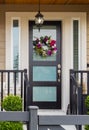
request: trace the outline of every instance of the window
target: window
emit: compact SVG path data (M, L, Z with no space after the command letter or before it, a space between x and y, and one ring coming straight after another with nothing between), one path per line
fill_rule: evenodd
M15 70L19 69L19 20L13 20L13 24L12 33L12 44L13 50L12 48L13 51L13 55L12 53L13 57L13 69L17 69Z
M79 62L78 64L78 56L79 54L78 49L79 51L78 45L79 39L78 41L79 33L79 28L78 30L79 26L79 21L78 20L74 20L73 23L73 68L76 70L78 70L79 67L78 66Z

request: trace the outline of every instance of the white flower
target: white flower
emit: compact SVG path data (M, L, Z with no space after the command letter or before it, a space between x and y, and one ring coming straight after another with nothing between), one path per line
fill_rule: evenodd
M47 44L50 42L47 40L46 43Z
M53 54L56 54L57 50L53 50Z
M56 44L54 44L54 47L56 47Z
M55 48L53 45L52 48Z
M48 50L48 47L47 46L43 46L41 47L45 50Z

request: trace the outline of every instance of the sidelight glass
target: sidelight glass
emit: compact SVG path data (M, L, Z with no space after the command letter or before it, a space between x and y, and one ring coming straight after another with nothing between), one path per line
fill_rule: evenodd
M78 70L79 65L78 61L79 59L78 60L79 54L79 46L78 48L79 44L79 21L77 20L73 20L73 66L75 70Z
M13 50L13 69L17 69L15 70L19 69L19 20L13 20L13 28L12 32L13 38L12 36Z
M12 53L13 51L12 58L13 58L12 63L13 63L12 66L14 70L18 70L19 68L19 54L20 46L19 48L20 44L19 41L20 43L20 33L19 20L18 19L14 19L13 21L12 34ZM16 80L18 81L19 76L20 75L16 73Z

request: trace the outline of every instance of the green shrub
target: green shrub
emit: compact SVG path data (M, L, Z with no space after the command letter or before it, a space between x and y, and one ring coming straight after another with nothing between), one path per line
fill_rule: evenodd
M23 126L21 122L0 122L0 130L23 130Z
M5 98L2 103L3 110L4 109L7 111L21 111L22 109L22 99L18 96L10 95L6 97ZM23 130L23 126L22 122L11 122L5 121L7 122L0 122L0 130Z
M85 125L85 130L89 130L89 125Z
M89 116L89 96L87 96L85 100L85 105L87 109L87 113ZM89 130L89 125L85 125L84 129L87 130Z
M7 111L21 111L22 109L22 99L18 96L10 95L6 97L5 98L2 104L3 109L5 109Z
M85 100L85 105L87 109L88 114L89 112L89 96L87 96Z

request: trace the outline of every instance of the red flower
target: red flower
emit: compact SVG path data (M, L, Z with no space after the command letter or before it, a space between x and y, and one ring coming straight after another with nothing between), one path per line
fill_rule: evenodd
M40 42L39 41L38 37L36 40L36 43Z
M53 53L56 53L57 52L57 48L53 48Z
M55 40L51 40L50 45L51 46L55 46L53 45L57 42Z
M37 48L41 48L42 46L39 42L37 45Z
M44 41L45 43L48 39L47 35L44 39Z
M52 52L53 51L49 50L47 51L47 55L51 56Z
M57 51L57 48L53 48L53 51Z

